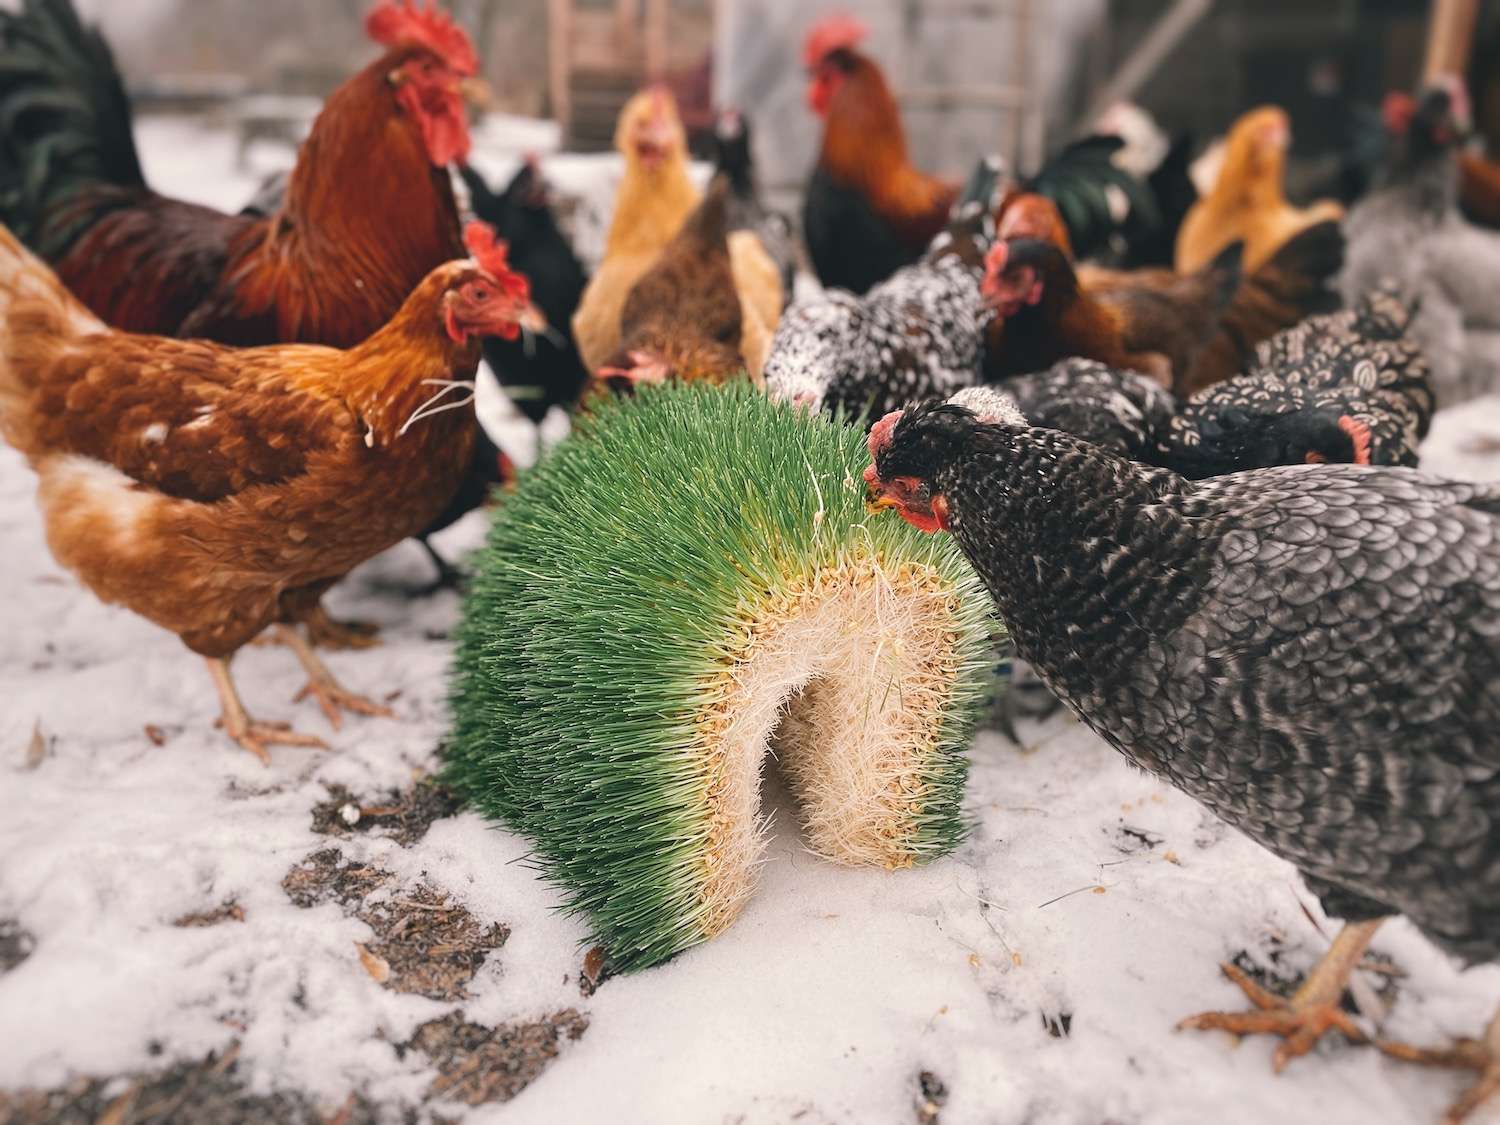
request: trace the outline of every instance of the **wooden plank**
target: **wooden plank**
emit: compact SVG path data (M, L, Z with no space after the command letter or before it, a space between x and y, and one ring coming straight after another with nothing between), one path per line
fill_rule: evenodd
M549 0L548 50L549 90L552 115L560 123L565 139L569 132L571 119L570 84L571 73L569 48L572 32L572 0Z
M1098 117L1113 103L1133 99L1139 90L1213 6L1213 0L1175 0L1172 6L1160 17L1142 42L1124 61L1115 75L1096 96L1081 127L1085 131L1090 130Z
M1464 76L1468 70L1479 9L1479 0L1432 0L1424 72L1425 80L1429 82L1443 75Z

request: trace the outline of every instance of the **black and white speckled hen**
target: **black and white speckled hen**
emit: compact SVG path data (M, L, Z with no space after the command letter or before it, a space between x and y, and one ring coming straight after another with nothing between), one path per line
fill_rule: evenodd
M892 413L871 429L868 480L875 498L926 532L948 529L988 586L1019 653L1081 718L1132 762L1170 782L1301 870L1330 913L1347 921L1326 957L1289 1001L1246 983L1255 1011L1194 1017L1188 1026L1285 1035L1276 1062L1304 1053L1331 1027L1364 1038L1338 1003L1350 973L1384 916L1404 914L1447 950L1473 961L1500 958L1500 558L1500 485L1451 482L1407 469L1336 465L1281 467L1196 482L1130 462L1062 433L1027 426L1017 410L999 424L983 424L967 409L943 403ZM1500 1080L1500 1056L1470 1042L1469 1059L1486 1070L1484 1083ZM1500 1047L1500 1020L1489 1045Z
M985 325L991 315L982 302L979 289L986 253L995 236L989 206L999 177L999 164L986 161L972 178L949 226L934 239L925 255L861 296L834 289L797 301L782 315L763 371L771 396L831 412L841 407L848 413L875 418L915 398L945 397L978 381Z
M1275 465L1323 462L1415 467L1419 443L1429 430L1434 404L1428 360L1410 332L1415 306L1401 299L1394 287L1383 287L1365 294L1354 308L1309 319L1259 345L1253 365L1243 375L1204 390L1186 400L1163 434L1159 449L1148 459L1196 479Z

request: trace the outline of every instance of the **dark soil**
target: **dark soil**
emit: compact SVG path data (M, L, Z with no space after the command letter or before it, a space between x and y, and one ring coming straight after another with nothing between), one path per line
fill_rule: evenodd
M344 786L330 786L328 798L314 806L312 812L312 830L318 834L345 837L375 830L404 846L410 846L421 839L435 821L455 815L462 804L450 791L430 779L422 779L404 790L389 790L372 797L357 797Z
M571 1007L536 1022L491 1028L465 1021L460 1011L421 1025L404 1049L416 1049L430 1058L440 1072L429 1088L429 1097L459 1100L471 1106L509 1100L518 1094L557 1057L564 1042L578 1040L587 1028L589 1020Z
M86 1078L52 1090L0 1091L0 1120L10 1125L91 1125L97 1121L117 1125L161 1125L190 1121L197 1125L243 1125L248 1122L274 1122L298 1125L382 1125L419 1120L415 1110L377 1107L353 1095L342 1107L320 1107L301 1094L281 1092L266 1095L249 1093L238 1069L236 1044L220 1054L212 1053L201 1061L178 1064L167 1069L124 1076L123 1080Z
M501 947L510 934L507 926L481 923L468 910L432 887L395 888L391 873L378 868L348 864L336 847L315 852L285 876L282 885L296 906L309 907L331 901L370 926L375 936L357 952L367 971L381 983L397 991L416 994L439 1000L460 1000L467 997L467 986L490 952ZM369 900L373 891L386 889L378 900Z

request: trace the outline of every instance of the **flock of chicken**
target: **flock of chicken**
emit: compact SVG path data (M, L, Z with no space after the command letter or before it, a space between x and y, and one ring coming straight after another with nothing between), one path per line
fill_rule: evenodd
M1199 199L1179 144L1143 179L1123 170L1118 137L1088 137L1020 180L987 159L961 187L922 174L909 161L896 103L854 20L827 18L808 37L804 58L824 139L806 196L801 240L824 289L788 303L801 254L791 223L759 202L744 119L719 118L716 175L705 193L690 179L685 132L664 88L639 93L622 112L616 138L625 168L602 261L590 279L559 228L535 161L497 195L469 166L464 86L479 64L465 33L430 2L381 0L366 27L385 53L330 96L282 190L232 216L162 197L145 184L131 138L130 110L108 48L64 0L26 0L0 27L0 432L31 461L52 552L95 593L171 630L209 662L230 737L266 760L268 744L319 745L318 740L246 715L228 671L233 652L266 630L294 651L327 718L385 710L335 682L314 646L369 644L364 629L329 619L320 596L359 563L408 536L429 533L483 502L510 467L476 423L470 399L481 354L532 420L650 381L755 379L775 397L869 423L871 500L928 532L950 531L988 585L1022 657L1102 737L1298 866L1346 929L1302 991L1283 1001L1240 979L1256 1010L1196 1017L1193 1025L1286 1036L1278 1061L1305 1052L1330 1028L1364 1039L1338 1001L1380 918L1402 912L1459 956L1500 957L1500 487L1450 483L1411 472L1435 406L1500 388L1500 236L1478 228L1492 167L1459 152L1468 110L1456 84L1387 101L1384 171L1346 217L1337 202L1299 211L1282 194L1289 125L1281 110L1258 109L1234 125L1215 186ZM1391 1054L1481 1070L1455 1120L1500 1086L1500 1017L1487 1037L1441 1053L1382 1043ZM449 168L459 171L477 219L462 227Z

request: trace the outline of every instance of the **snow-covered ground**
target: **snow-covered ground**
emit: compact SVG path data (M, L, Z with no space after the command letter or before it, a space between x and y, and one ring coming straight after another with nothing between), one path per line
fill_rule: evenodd
M0 1024L0 1091L80 1089L96 1078L99 1104L149 1100L152 1074L217 1053L251 1099L280 1091L341 1120L397 1116L402 1105L464 1121L1097 1123L1434 1122L1466 1078L1394 1064L1372 1050L1332 1041L1273 1077L1270 1042L1171 1030L1187 1014L1241 1003L1216 966L1234 956L1287 982L1311 966L1333 932L1290 868L1207 816L1193 801L1139 773L1065 715L1022 728L1024 749L993 733L978 738L968 801L978 828L956 855L918 871L838 869L807 854L782 814L757 896L729 933L652 971L583 986L582 926L554 911L560 897L527 867L525 842L466 813L438 817L427 831L396 831L389 811L437 761L454 595L412 601L403 590L430 577L421 551L406 543L361 568L331 596L335 613L379 620L385 644L328 660L351 688L393 698L396 720L353 719L333 733L311 705L290 702L302 679L285 650L249 648L235 662L250 711L327 736L333 753L277 748L267 769L212 730L216 701L203 667L177 640L125 611L102 607L53 563L42 540L30 473L14 452L0 449L0 636ZM1500 967L1460 972L1402 920L1379 933L1372 956L1396 971L1360 974L1389 1007L1384 1033L1429 1043L1478 1032L1500 1001ZM234 173L229 138L177 123L143 123L147 173L159 187L220 205L238 205L277 155L255 151L252 172ZM1427 453L1430 468L1457 476L1500 477L1500 399L1442 415ZM401 992L400 932L449 915L474 923L466 938L426 950L436 960L457 944L484 950L453 984ZM494 1049L455 1069L418 1032L457 1010ZM471 1106L442 1096L501 1080L507 1094L530 1079L512 1100ZM472 515L442 539L450 552L478 542L484 519ZM331 890L319 862L360 886ZM352 831L339 816L348 804L365 810ZM186 1100L175 1120L209 1120Z

